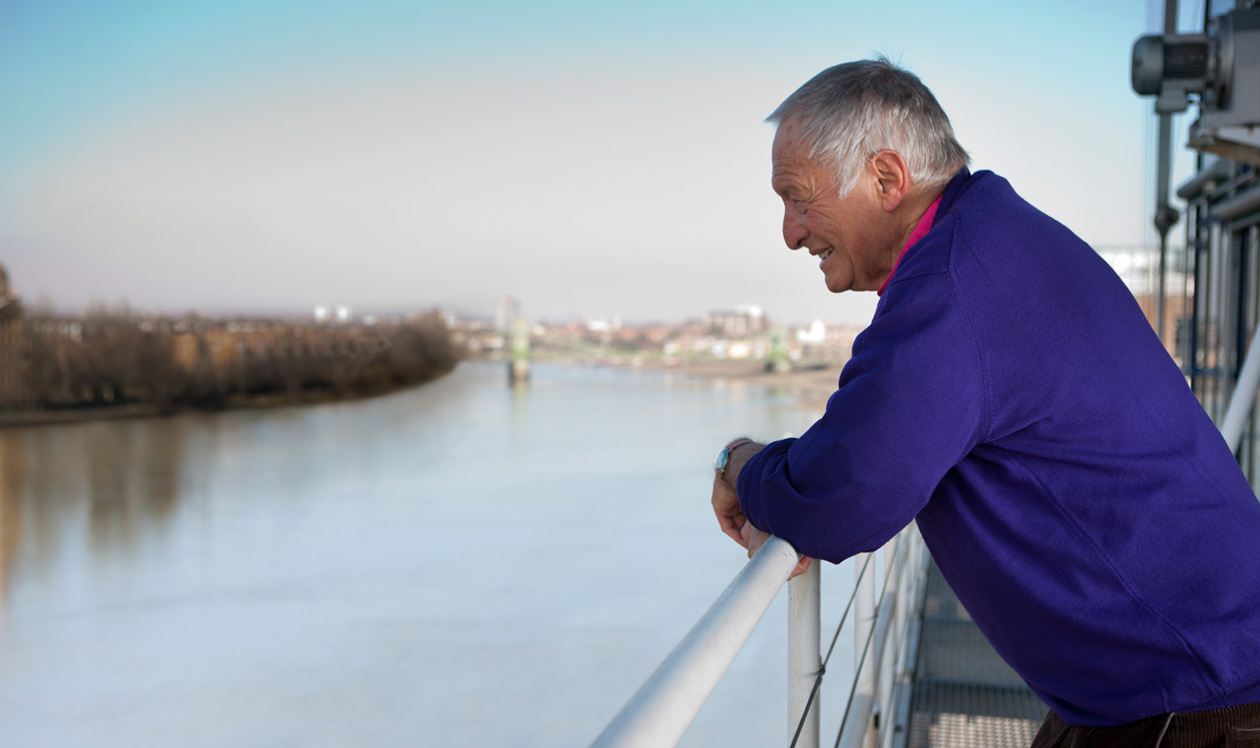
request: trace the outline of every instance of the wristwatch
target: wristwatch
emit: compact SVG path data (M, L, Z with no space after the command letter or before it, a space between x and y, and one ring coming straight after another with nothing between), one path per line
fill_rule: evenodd
M724 446L719 452L714 465L714 471L716 475L720 476L724 475L725 470L729 462L731 454L734 450L743 445L753 441L747 438L738 438Z

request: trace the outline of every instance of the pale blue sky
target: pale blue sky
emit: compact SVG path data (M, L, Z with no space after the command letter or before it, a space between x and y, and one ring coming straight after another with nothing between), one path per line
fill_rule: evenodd
M768 188L770 127L761 120L794 88L827 65L883 52L913 69L935 91L977 167L1001 172L1025 196L1099 247L1148 243L1150 107L1128 88L1132 40L1161 22L1152 2L966 3L914 2L809 3L655 2L461 3L283 1L81 2L0 0L0 258L29 302L45 293L67 308L94 298L154 310L306 310L318 303L348 303L361 310L441 306L487 315L500 295L515 294L531 317L619 315L629 319L679 319L738 304L761 304L775 318L836 321L869 317L874 296L828 295L815 262L782 246L777 200ZM1183 19L1202 13L1200 4L1186 3Z

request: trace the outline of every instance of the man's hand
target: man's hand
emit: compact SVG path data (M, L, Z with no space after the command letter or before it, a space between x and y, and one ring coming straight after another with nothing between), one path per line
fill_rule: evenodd
M715 476L712 497L712 506L722 531L742 546L748 548L748 541L742 535L742 529L748 524L747 519L742 510L736 493L721 476Z
M736 488L739 476L748 460L759 451L764 445L742 438L736 447L730 450L724 472L715 476L712 498L712 506L722 531L742 546L747 548L747 541L741 537L741 531L747 520L740 505Z
M754 527L751 523L746 521L741 531L741 544L748 549L748 558L752 558L764 543L769 539L771 535ZM811 557L801 556L800 561L789 576L789 580L805 572L812 561Z
M750 442L739 447L732 452L725 474L715 476L711 502L721 530L747 550L750 559L771 535L754 527L748 520L741 507L735 487L740 472L749 458L761 449L762 445ZM812 559L803 556L789 578L793 578L806 570Z

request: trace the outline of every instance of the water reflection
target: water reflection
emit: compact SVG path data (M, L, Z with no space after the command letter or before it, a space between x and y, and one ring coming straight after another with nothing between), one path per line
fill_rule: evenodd
M127 554L145 532L161 532L172 517L175 506L182 454L183 420L161 420L148 423L119 424L115 429L83 429L81 442L58 451L68 470L77 460L70 456L81 450L87 470L90 501L89 520L89 539L95 556L102 559L116 553Z
M17 557L22 539L22 507L21 498L26 477L25 456L17 442L20 437L0 432L0 618L3 613L3 598L8 589L9 575Z
M0 431L0 573L5 598L11 589L9 582L18 572L38 577L65 555L76 555L75 546L82 542L96 562L132 554L143 536L162 532L173 516L178 500L186 420L159 419L144 421L100 423Z

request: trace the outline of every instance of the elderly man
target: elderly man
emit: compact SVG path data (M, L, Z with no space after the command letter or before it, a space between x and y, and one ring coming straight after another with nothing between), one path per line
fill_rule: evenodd
M858 338L824 414L802 437L763 444L737 438L719 456L712 501L721 529L753 553L770 533L788 540L805 556L836 562L879 547L914 519L948 583L996 649L1052 709L1034 745L1234 745L1243 736L1260 744L1260 505L1228 449L1119 278L1083 241L1021 199L1004 179L990 172L972 173L943 110L917 77L882 59L836 65L810 80L774 111L773 187L784 203L784 242L816 256L829 291L874 290L881 295L873 320Z

